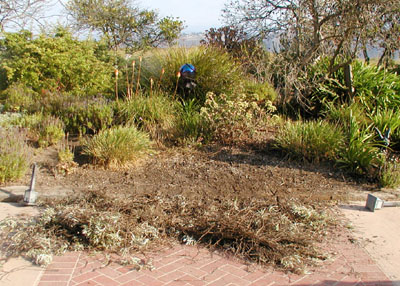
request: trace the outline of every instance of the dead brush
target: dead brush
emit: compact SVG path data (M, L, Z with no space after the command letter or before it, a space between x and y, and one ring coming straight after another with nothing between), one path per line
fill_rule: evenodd
M315 242L320 241L326 230L327 225L331 222L327 215L304 204L300 201L282 196L278 198L270 194L260 197L221 196L188 192L177 195L156 193L139 195L135 194L111 194L104 191L88 191L88 192L58 201L49 201L42 203L47 210L32 222L23 224L6 222L1 224L1 239L11 241L8 245L8 255L15 255L34 250L37 255L41 253L52 253L67 249L79 249L98 250L126 255L158 247L172 238L190 244L197 243L205 245L211 248L229 252L248 261L272 265L293 272L302 272L316 260L320 260L326 258L315 248Z

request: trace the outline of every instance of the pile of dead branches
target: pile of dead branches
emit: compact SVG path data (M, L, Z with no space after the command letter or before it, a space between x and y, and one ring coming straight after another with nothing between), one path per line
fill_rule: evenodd
M103 191L89 191L69 198L57 201L48 201L43 203L44 210L40 216L29 222L6 220L1 223L1 239L8 241L5 248L9 255L24 254L40 264L46 263L49 255L65 250L99 250L125 255L149 249L172 238L188 244L196 243L205 245L211 248L226 251L247 260L263 264L275 265L290 271L299 272L316 260L324 258L315 246L321 239L332 222L321 207L306 206L303 202L289 197L267 194L263 196L245 197L230 195L225 196L193 193L189 191L178 194L167 194L159 193L139 195L113 195Z

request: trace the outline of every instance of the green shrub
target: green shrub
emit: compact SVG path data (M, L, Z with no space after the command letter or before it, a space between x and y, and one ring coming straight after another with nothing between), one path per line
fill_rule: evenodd
M277 94L273 87L267 82L260 82L252 80L247 80L249 81L245 81L244 93L253 99L258 101L267 100L273 102L277 99Z
M31 89L27 87L20 83L12 83L6 90L2 92L2 96L5 98L4 103L4 110L14 112L23 112L30 111L35 104L35 102L37 99L37 94Z
M344 104L340 105L336 105L332 103L326 104L326 111L324 112L324 116L330 123L337 124L343 127L348 127L350 123L350 119L354 119L361 125L359 126L364 126L368 125L369 120L362 105L358 103Z
M89 139L84 140L83 145L83 153L93 158L95 163L109 167L116 167L125 166L141 156L150 149L150 143L149 136L144 132L137 130L137 128L133 126L118 126L112 128L103 130Z
M325 121L306 121L308 122L298 121L295 122L289 121L280 128L275 138L277 147L284 150L291 155L301 159L303 159L314 162L318 162L324 160L335 160L337 157L339 148L342 146L344 138L340 129L333 125Z
M394 108L396 109L400 104L400 76L394 73L389 72L383 68L377 67L373 65L368 65L359 61L355 61L352 66L353 68L353 83L355 90L355 96L360 103L364 106L368 114L372 114L376 111L381 109L382 110Z
M8 123L12 126L20 127L23 128L27 128L28 130L35 129L43 119L43 114L41 113L34 113L32 114L19 114L19 116L14 116L14 118Z
M10 122L11 125L28 129L31 139L38 141L39 147L45 147L57 144L65 136L64 129L64 125L62 121L58 118L50 115L46 115L42 113L35 113L33 114L25 114L17 118Z
M115 105L116 111L116 121L118 125L135 124L140 129L148 132L153 140L162 140L169 137L174 132L176 121L176 115L179 108L179 103L164 95L163 93L157 92L151 96L147 96L141 93L129 100L123 101Z
M35 92L41 93L46 90L55 91L67 91L82 95L95 95L99 93L112 92L113 87L112 82L113 68L110 62L101 61L97 53L100 48L98 43L89 40L81 41L73 37L71 33L64 28L59 27L49 35L41 34L35 38L31 32L23 31L16 33L3 33L3 37L0 40L0 45L2 48L2 58L0 64L0 87L5 88L12 83L19 82L26 86L30 86Z
M400 111L391 109L379 109L371 116L371 120L375 127L383 134L390 129L390 147L398 148L400 143L400 129L399 131L400 123ZM381 140L379 137L377 140Z
M196 71L196 82L197 86L189 93L185 94L181 91L181 97L196 98L201 103L205 102L206 93L211 91L216 94L225 93L229 94L240 89L243 76L240 65L231 58L228 53L213 47L195 47L190 49L182 48L171 48L155 52L149 57L144 58L143 77L144 85L149 86L150 77L156 80L160 78L161 70L164 69L165 73L162 78L160 85L161 89L173 95L176 88L177 79L177 73L182 65L186 63L194 64Z
M51 93L46 96L42 96L41 103L43 111L61 119L64 123L66 132L73 134L78 134L97 133L98 131L111 126L114 119L114 103L101 96L81 98L68 93Z
M42 121L38 123L37 127L38 137L38 142L40 147L46 147L57 144L62 139L65 137L64 128L63 124L61 120L52 116L45 116Z
M265 126L267 117L267 113L254 101L247 101L245 95L228 96L224 94L217 96L210 91L207 95L204 107L201 108L201 115L204 119L212 135L213 139L225 144L243 141L252 138L259 128ZM269 112L274 112L274 106L270 105L272 109L266 111Z
M0 183L16 180L22 177L27 171L29 167L30 161L30 153L29 148L25 141L25 135L16 129L10 129L0 128Z

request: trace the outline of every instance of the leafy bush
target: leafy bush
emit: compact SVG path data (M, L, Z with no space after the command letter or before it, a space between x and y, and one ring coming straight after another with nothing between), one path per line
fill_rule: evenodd
M154 52L151 56L144 59L143 76L144 84L149 86L150 78L159 79L163 68L165 72L161 80L160 86L162 90L173 94L176 88L177 80L177 73L182 65L186 63L194 64L196 71L196 82L197 86L190 93L180 89L180 96L185 97L196 98L201 103L205 102L206 93L211 91L216 94L225 93L229 94L240 89L243 76L239 65L230 57L228 53L213 47L195 47L190 49L182 48L171 48Z
M2 96L5 97L4 103L5 101L4 107L5 111L17 112L21 112L30 111L35 104L35 102L38 98L37 94L31 89L20 83L12 83L6 90L2 92Z
M80 134L95 133L102 129L110 127L112 125L114 117L114 102L111 102L104 97L100 96L92 97L78 97L68 93L49 93L41 97L41 103L42 109L45 113L50 114L59 118L64 122L66 132L73 134Z
M290 154L299 158L314 162L325 160L335 160L338 155L338 151L342 146L344 137L339 128L325 121L306 121L308 122L298 121L295 122L289 121L280 128L276 136L276 145Z
M394 73L392 73L382 68L371 65L368 65L359 61L355 61L352 66L353 68L353 82L356 93L355 96L360 103L364 106L366 111L371 114L380 109L384 110L385 109L397 108L400 104L400 76Z
M276 100L277 96L277 94L273 87L267 82L258 82L253 80L249 80L244 83L245 84L244 93L255 100L259 101L266 100L270 101L272 102Z
M141 156L150 149L150 141L147 134L138 130L133 126L119 126L103 130L91 138L84 140L83 145L83 153L93 158L96 163L110 167L117 167L126 165L132 162Z
M27 171L29 167L30 161L30 154L29 148L25 141L25 135L16 129L10 129L0 128L0 183L2 183L18 179L22 177Z
M25 114L21 116L16 118L10 122L11 125L26 128L31 138L32 139L37 141L40 147L45 147L57 144L65 136L64 129L64 124L59 118L41 113L36 113L32 114Z
M259 106L254 102L247 101L245 95L228 96L224 94L217 96L210 91L207 95L204 107L201 108L201 114L213 135L212 136L214 139L224 144L243 141L242 140L251 138L260 126L264 126L266 118L266 113L264 109ZM266 112L272 112L275 110L274 106L270 105L270 109Z
M371 120L374 125L374 127L378 129L382 134L390 130L390 148L399 148L400 140L400 129L399 131L400 123L400 111L391 109L379 109L371 116ZM381 141L381 138L376 139Z
M18 33L4 33L4 37L0 41L0 45L2 48L0 68L0 87L6 88L13 83L18 82L30 87L36 92L40 93L44 90L57 91L70 91L80 95L95 95L99 93L110 92L112 88L112 63L101 61L97 55L100 45L93 41L80 41L76 39L65 28L57 28L52 34L48 35L42 34L37 37L33 37L32 33L27 31L22 31Z

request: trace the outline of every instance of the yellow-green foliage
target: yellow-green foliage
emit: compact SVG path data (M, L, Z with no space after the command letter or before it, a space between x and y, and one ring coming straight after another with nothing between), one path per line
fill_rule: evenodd
M206 121L210 130L212 130L214 139L224 143L228 143L234 141L239 141L248 138L257 130L257 128L264 124L268 114L254 101L247 101L244 94L233 96L229 96L222 94L218 96L211 92L210 91L207 95L204 107L201 108L201 115ZM271 113L275 111L275 107L269 102L267 112Z
M46 90L55 91L69 91L79 95L95 94L112 91L112 66L110 62L101 61L101 45L91 40L81 41L73 37L71 33L64 28L59 27L49 34L41 34L35 38L30 31L23 31L16 33L3 33L0 43L2 50L2 59L0 62L0 90L7 88L8 85L15 82L20 82L26 86L30 86L36 92L41 93Z
M151 96L146 96L141 93L131 99L132 100L127 100L116 105L116 119L119 124L135 124L140 129L148 132L153 140L159 140L164 139L170 135L174 130L176 122L176 115L179 108L179 103L173 100L162 93L156 93Z
M343 145L344 137L341 131L333 125L323 121L307 121L309 122L297 121L295 122L289 121L281 127L276 136L276 145L290 154L303 159L316 162L329 159L333 160L337 158L339 149Z
M400 174L399 161L396 157L396 159L388 160L390 161L386 162L382 168L380 175L379 181L381 186L384 187L395 188L400 186Z
M91 138L84 140L83 145L83 152L93 158L96 163L109 167L124 166L134 161L150 150L150 140L148 135L133 126L117 126L109 129L102 130Z
M24 175L28 169L30 162L30 155L29 148L25 141L25 136L19 131L15 129L8 129L0 128L0 183L2 183L18 179Z
M145 81L151 78L155 80L159 79L163 68L166 71L161 80L161 88L166 91L172 94L175 90L177 79L177 73L183 64L189 63L195 66L196 70L196 87L192 92L191 96L204 102L206 93L211 91L217 94L222 93L231 93L241 88L243 76L240 65L233 60L227 52L213 47L206 47L202 46L188 49L186 48L172 48L156 51L144 59L144 71L143 76Z
M272 85L267 82L258 82L253 80L249 80L245 82L245 88L244 93L248 95L250 97L256 100L268 100L273 102L277 98L277 94Z
M5 104L4 108L6 111L17 112L22 112L29 111L34 104L37 99L37 94L31 89L27 87L20 83L14 83L9 86L6 90L2 92L2 95L5 99Z

